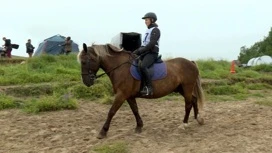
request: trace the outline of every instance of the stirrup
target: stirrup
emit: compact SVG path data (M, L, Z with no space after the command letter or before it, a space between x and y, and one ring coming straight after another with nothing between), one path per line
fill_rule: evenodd
M144 86L140 92L142 96L146 96L153 95L152 88L151 90L146 86Z

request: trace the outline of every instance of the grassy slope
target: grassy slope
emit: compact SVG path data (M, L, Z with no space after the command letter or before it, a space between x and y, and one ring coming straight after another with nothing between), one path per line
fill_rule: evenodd
M111 103L112 95L113 95L110 82L107 76L100 78L96 81L95 85L90 88L83 85L80 74L80 65L77 63L76 56L72 54L68 56L53 56L48 55L26 59L25 64L6 64L0 66L0 84L1 88L0 109L11 108L17 107L22 108L28 112L35 112L65 109L73 109L77 108L77 99L86 98L93 100L97 100L103 103ZM229 74L230 62L224 61L215 61L211 59L209 60L198 60L197 63L200 70L201 77L204 79L212 79L212 82L204 82L203 84L207 97L211 100L216 100L219 96L222 100L227 99L245 99L250 96L253 90L271 90L272 80L272 66L265 66L263 65L252 68L236 68L236 74ZM260 96L260 94L253 94L253 96ZM216 82L213 80L219 80Z

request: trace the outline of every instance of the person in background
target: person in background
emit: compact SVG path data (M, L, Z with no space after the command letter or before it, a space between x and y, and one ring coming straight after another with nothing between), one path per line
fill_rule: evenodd
M27 43L26 44L26 51L28 54L30 59L32 56L35 48L31 43L31 39L28 39Z
M65 41L65 43L60 46L64 46L64 50L66 55L68 55L72 50L72 42L71 37L68 36Z
M6 51L6 54L8 58L11 58L11 53L12 49L11 40L6 38L7 37L3 37L3 41L6 43L3 45Z

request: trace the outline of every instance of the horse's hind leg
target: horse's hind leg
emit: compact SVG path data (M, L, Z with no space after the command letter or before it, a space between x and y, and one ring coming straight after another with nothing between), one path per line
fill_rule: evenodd
M143 122L139 114L138 108L135 98L131 98L126 101L128 102L133 113L135 117L137 124L136 129L135 127L135 132L137 133L141 133L143 125Z
M193 96L192 102L194 111L194 117L200 125L203 125L204 123L204 119L201 117L200 116L198 106L197 99L198 101L197 97Z
M198 111L197 98L194 96L192 96L192 101L194 112L194 118L197 119L198 115Z
M189 86L183 86L182 88L184 89L180 91L180 95L181 93L184 97L185 101L185 114L183 122L184 124L182 128L186 128L184 127L188 126L188 122L190 114L190 112L193 106L192 97L192 95L193 87Z
M190 99L192 98L185 98L185 114L183 122L186 127L188 125L189 115L190 117L190 112L192 108L192 101ZM187 99L189 100L186 100Z
M120 94L118 97L118 94L115 98L115 99L108 113L108 115L107 119L102 128L98 136L96 137L100 139L101 139L106 137L107 135L107 133L109 129L111 121L113 117L116 113L123 103L124 101L122 96Z

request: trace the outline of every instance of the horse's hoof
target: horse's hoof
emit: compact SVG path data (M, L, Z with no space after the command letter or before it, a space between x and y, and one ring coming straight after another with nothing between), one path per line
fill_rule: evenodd
M142 132L142 128L140 127L136 127L135 129L135 133L141 133Z
M188 123L184 123L182 124L177 128L184 130L186 130L187 126L188 128Z
M108 135L104 132L100 132L98 136L97 137L98 139L102 139L106 137Z
M102 135L100 133L97 137L98 139L102 139L106 137L106 135Z
M204 119L199 117L198 116L197 121L200 125L203 125L204 123Z

